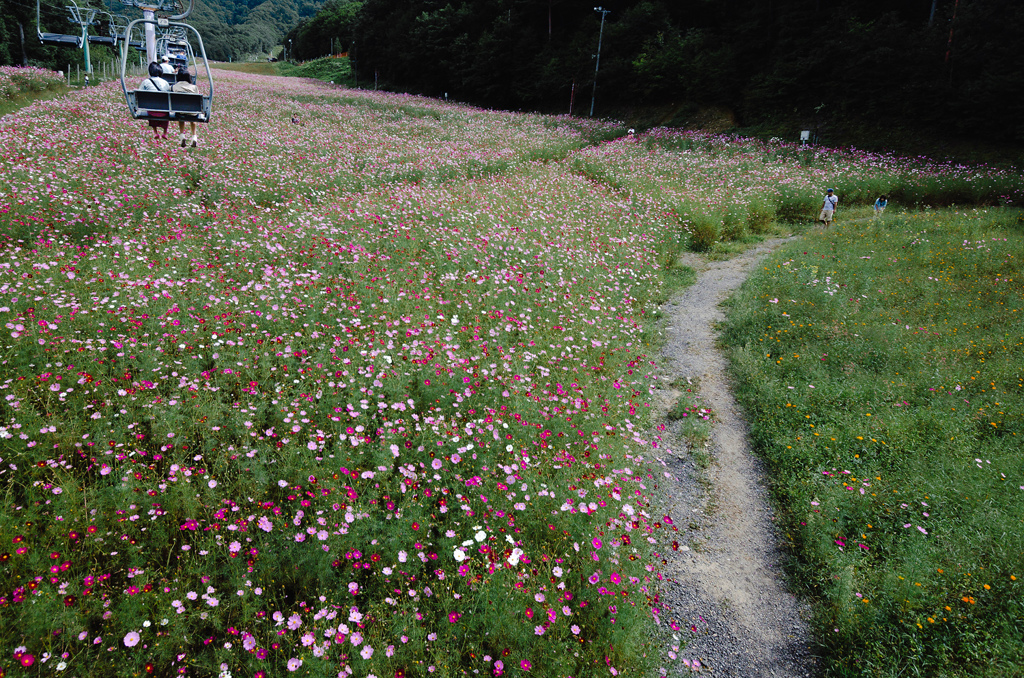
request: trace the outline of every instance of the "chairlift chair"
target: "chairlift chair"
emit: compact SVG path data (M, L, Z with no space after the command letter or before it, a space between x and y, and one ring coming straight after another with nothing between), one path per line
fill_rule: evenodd
M151 23L157 26L166 34L169 28L180 29L186 38L190 32L195 38L199 51L198 55L193 52L188 39L183 42L189 46L198 75L199 66L197 56L201 57L206 73L209 90L209 94L166 91L141 90L137 88L129 89L126 81L127 51L122 54L121 65L121 79L122 89L132 118L136 120L155 120L159 121L178 120L208 123L212 112L214 89L211 71L201 36L195 28L188 24L171 21L166 18L161 17L153 19L136 19L127 26L127 35L131 34L132 29L139 25Z
M124 31L129 21L127 16L117 15L102 10L99 12L107 17L107 30L109 35L88 35L88 41L92 44L97 44L112 47L116 46L119 41L124 39Z
M102 45L112 47L116 46L117 42L116 38L111 36L93 35L88 35L88 43L93 44Z
M75 35L56 33L44 32L40 30L41 22L41 17L40 0L37 0L37 35L40 43L45 45L73 47L78 49L82 48L84 42L82 35Z

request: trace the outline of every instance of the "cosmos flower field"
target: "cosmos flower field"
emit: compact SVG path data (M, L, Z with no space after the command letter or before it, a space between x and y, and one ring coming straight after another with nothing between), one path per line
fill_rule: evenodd
M972 181L945 167L878 166L854 153L816 164L752 143L662 131L634 141L611 123L487 111L406 96L345 90L314 82L220 72L213 122L200 130L198 149L182 149L127 119L119 88L110 83L37 104L0 119L0 320L0 675L145 675L242 676L661 675L693 665L671 635L683 622L660 602L661 565L676 542L674 520L657 509L659 487L672 479L657 459L651 401L660 381L656 309L667 297L666 269L687 244L694 205L784 205L784 184L811 196L847 166L859 168L847 191L905 178L956 188ZM1008 194L1015 179L991 172L979 200ZM643 161L643 179L628 171Z

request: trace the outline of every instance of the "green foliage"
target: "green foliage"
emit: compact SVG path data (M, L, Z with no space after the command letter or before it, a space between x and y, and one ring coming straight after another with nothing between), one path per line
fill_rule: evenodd
M690 249L695 252L707 252L711 250L721 237L721 227L722 221L720 215L713 213L709 214L695 214L689 219L688 230L690 235L689 242Z
M346 57L324 57L304 62L297 66L282 65L280 71L283 75L312 78L327 82L332 82L339 85L352 85L352 73L350 59Z
M746 226L752 233L761 234L769 232L776 218L777 208L775 204L768 199L762 197L758 197L751 201L747 207L746 216Z
M357 0L330 0L321 6L315 15L301 22L290 30L285 37L290 40L294 50L294 58L301 60L313 59L324 55L351 52L357 31L357 23L363 3Z
M1021 670L1021 574L1024 570L1021 498L1024 476L1018 448L1024 432L1024 377L1020 358L1024 333L1024 283L1019 276L1022 233L1012 227L1021 218L1019 209L929 212L815 232L772 257L735 298L725 334L744 407L753 414L752 431L758 451L769 461L773 494L785 512L784 533L797 558L792 579L814 601L816 634L826 650L827 675L1013 675Z

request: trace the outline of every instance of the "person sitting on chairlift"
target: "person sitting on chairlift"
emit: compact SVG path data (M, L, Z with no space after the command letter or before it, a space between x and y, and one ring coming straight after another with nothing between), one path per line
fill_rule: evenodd
M186 67L179 67L176 74L176 79L171 91L195 94L199 93L199 89L192 81L191 76ZM189 139L185 133L185 119L178 119L181 147L187 147ZM189 123L191 127L191 136L190 141L193 148L197 146L197 132L196 124L194 119L190 119Z
M154 61L150 63L148 69L149 77L140 84L139 89L149 91L171 91L171 85L162 77L163 71L159 63ZM160 139L162 130L162 139L167 139L168 120L157 120L149 119L149 125L154 129L154 139ZM159 112L153 111L149 115L159 117L164 117L168 115L164 112Z

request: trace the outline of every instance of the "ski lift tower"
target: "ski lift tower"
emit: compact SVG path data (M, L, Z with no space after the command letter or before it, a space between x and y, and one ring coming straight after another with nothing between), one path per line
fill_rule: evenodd
M157 41L156 34L157 20L156 13L171 14L171 16L161 17L162 21L181 21L190 15L194 4L194 0L189 0L186 8L182 0L120 0L125 6L140 9L143 15L145 36L144 41L147 58L147 64L157 60Z

